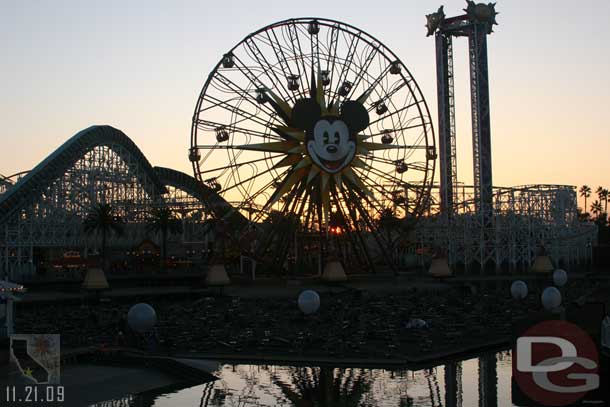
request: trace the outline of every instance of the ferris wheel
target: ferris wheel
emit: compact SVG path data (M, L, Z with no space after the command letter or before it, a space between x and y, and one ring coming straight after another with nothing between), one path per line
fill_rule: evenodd
M189 155L196 177L248 219L251 225L285 222L301 233L342 235L360 253L367 255L370 236L382 253L388 246L375 228L376 219L389 208L396 217L416 218L425 209L432 183L436 156L433 129L427 105L415 80L398 57L374 37L348 24L321 18L297 18L272 24L252 33L225 54L208 77L198 99L193 117ZM263 243L274 239L266 236L258 239L260 252L269 253L269 247ZM280 240L282 228L272 230L276 240Z

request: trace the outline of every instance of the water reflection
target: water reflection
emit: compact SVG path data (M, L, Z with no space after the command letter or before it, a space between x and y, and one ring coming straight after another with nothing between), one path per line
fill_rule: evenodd
M279 366L255 365L224 365L216 374L219 380L206 384L172 392L152 396L148 393L130 405L162 407L186 406L191 407L252 406L340 407L371 406L474 407L503 407L512 406L510 392L511 360L510 352L482 354L477 358L447 363L429 369L415 370L397 370L350 368Z
M370 391L372 379L364 369L335 369L328 367L305 368L301 367L289 367L290 380L286 382L278 375L272 375L272 382L279 387L284 396L297 407L322 406L341 406L345 407L360 406L364 395Z

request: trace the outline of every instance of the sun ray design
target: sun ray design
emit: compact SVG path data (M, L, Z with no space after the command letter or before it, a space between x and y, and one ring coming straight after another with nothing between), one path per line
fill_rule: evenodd
M373 194L349 167L351 165L361 168L368 167L357 155L367 155L370 151L394 149L400 146L362 141L364 137L358 133L368 127L369 121L368 113L363 104L370 94L370 90L355 101L345 100L341 105L337 102L327 106L322 76L319 69L316 76L312 66L309 87L308 98L298 99L294 106L270 90L266 90L267 99L284 123L280 125L273 126L271 130L282 137L284 141L245 144L234 146L234 149L287 154L284 158L275 164L273 168L289 167L288 171L268 200L265 207L271 207L303 180L308 185L318 185L325 224L328 224L332 196L336 191L340 191L344 184L344 176L350 180L349 185L361 189L364 194L374 198Z
M300 141L304 141L305 134L302 130L289 127L285 126L278 126L271 129L284 138Z
M276 164L275 163L274 168L278 168L295 165L302 161L302 156L299 154L289 154Z

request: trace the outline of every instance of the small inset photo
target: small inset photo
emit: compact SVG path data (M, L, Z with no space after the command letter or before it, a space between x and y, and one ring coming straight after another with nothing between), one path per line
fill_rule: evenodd
M9 381L22 384L60 384L60 334L14 334L10 336L10 350Z

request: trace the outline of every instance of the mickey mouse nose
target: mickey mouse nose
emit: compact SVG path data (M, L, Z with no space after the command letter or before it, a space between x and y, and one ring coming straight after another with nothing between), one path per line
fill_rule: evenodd
M338 151L337 147L333 145L329 145L328 147L327 145L327 151L332 154L336 153Z

